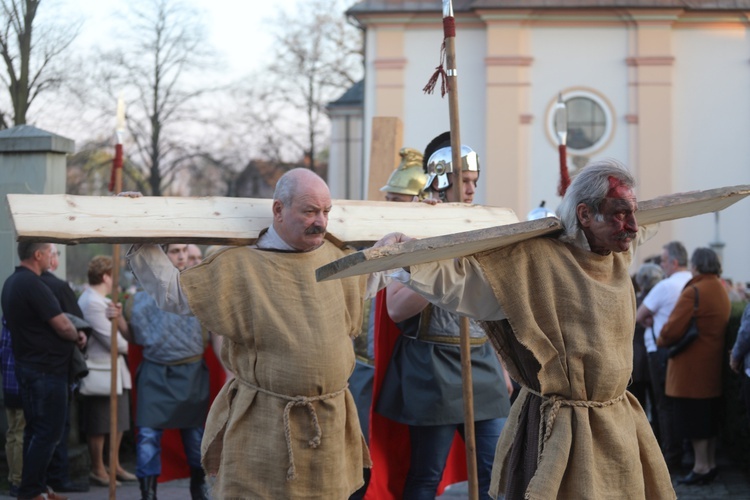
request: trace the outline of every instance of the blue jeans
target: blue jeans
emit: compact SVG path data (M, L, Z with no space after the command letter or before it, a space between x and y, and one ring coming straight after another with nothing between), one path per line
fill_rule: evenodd
M70 411L66 411L65 416L65 422L62 436L53 453L53 456L47 471L47 480L48 484L57 487L62 484L70 482L69 469L69 462L68 441L70 430ZM69 406L72 393L69 385L68 390Z
M464 424L454 425L420 426L409 426L411 447L410 468L407 477L403 496L404 500L434 500L456 430L464 436ZM492 467L497 443L506 419L501 418L475 422L475 433L479 494L479 499L490 499L489 494Z
M161 472L161 439L164 430L146 427L139 427L136 439L136 477L143 478L149 476L158 476ZM202 427L180 429L182 441L188 464L192 468L201 468L201 443L204 431Z
M55 374L45 373L16 361L16 373L19 384L24 415L26 422L24 434L22 478L18 497L31 498L46 492L46 472L56 448L63 434L66 420L64 415L68 414L68 374Z

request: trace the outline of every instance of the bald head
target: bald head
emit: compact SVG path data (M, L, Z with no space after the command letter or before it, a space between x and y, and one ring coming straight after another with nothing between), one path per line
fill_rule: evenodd
M52 272L56 271L59 266L59 252L55 244L51 244L52 249L51 252L50 266L48 270Z
M274 229L284 241L295 249L301 251L309 251L315 249L323 243L328 220L328 214L331 208L331 199L328 187L323 179L309 169L298 168L289 171L282 176L277 183L273 201Z
M328 192L328 187L323 179L314 172L305 168L297 168L290 170L280 177L276 185L273 199L281 202L286 205L290 205L298 192L299 190L306 191L313 186L324 191Z

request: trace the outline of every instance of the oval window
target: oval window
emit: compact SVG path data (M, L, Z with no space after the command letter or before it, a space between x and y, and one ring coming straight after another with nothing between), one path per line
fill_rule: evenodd
M568 129L567 138L567 147L570 154L588 155L602 148L609 140L612 134L613 122L609 104L602 98L592 92L583 90L577 90L562 93L562 98L566 105ZM548 120L549 133L552 138L556 137L554 126L554 102L548 114Z

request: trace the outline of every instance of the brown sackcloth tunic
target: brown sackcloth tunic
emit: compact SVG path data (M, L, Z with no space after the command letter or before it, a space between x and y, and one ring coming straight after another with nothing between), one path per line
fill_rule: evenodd
M369 454L362 435L353 398L346 386L355 364L351 337L358 334L361 327L366 276L317 283L314 269L344 256L345 252L326 241L321 247L311 252L299 253L263 250L247 247L229 249L212 256L203 265L182 272L181 283L193 312L207 329L225 337L220 357L237 377L223 387L210 409L202 445L202 462L208 474L219 474L212 494L212 498L315 499L345 499L363 484L362 468L371 466ZM319 398L307 405L302 397ZM288 449L287 438L291 439L291 454ZM298 403L287 406L294 397Z
M507 499L665 499L676 498L668 471L646 417L636 398L626 391L632 368L632 338L635 324L635 299L628 272L632 253L618 253L602 256L551 238L538 238L476 256L508 320L486 323L488 334L502 356L511 375L525 386L514 405L498 445L493 471L491 494L504 493ZM554 399L563 400L555 410Z

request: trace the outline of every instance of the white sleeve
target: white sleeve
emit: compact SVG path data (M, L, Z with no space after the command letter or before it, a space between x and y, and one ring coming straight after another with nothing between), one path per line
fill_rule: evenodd
M489 283L486 279L477 261L472 257L464 257L455 259L411 266L409 274L404 271L393 274L393 278L418 293L437 306L477 320L485 320L489 321L505 319L506 316Z
M365 299L369 299L375 297L378 291L386 287L392 280L391 273L388 271L378 271L370 274L367 279L365 294Z
M159 246L152 244L133 245L129 250L126 256L129 265L143 289L153 297L159 308L166 311L184 315L192 314L186 297L180 285L179 272Z

